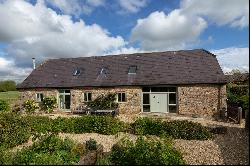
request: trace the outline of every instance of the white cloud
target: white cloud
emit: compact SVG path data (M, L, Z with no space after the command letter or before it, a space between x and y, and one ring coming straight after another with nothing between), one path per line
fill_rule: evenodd
M122 37L118 36L114 37L105 29L96 24L90 25L86 25L84 21L80 20L77 22L73 22L70 16L66 15L60 15L51 9L47 8L43 1L39 1L34 5L24 1L18 0L14 1L5 1L0 4L0 22L4 23L0 25L0 41L7 44L6 51L3 55L9 59L0 57L0 79L13 79L20 82L32 71L32 63L31 58L35 57L38 63L50 58L73 57L96 55L101 55L110 51L111 50L120 49L127 44ZM92 5L98 5L98 1L91 1Z
M107 52L108 55L114 55L125 54L140 53L146 52L148 51L142 50L139 48L130 47L126 48L127 47L121 47L121 48L113 50L114 51Z
M188 44L195 42L204 29L207 27L207 23L200 17L188 17L185 15L181 14L181 10L178 9L171 12L167 15L163 12L159 12L157 11L152 13L146 18L137 20L136 26L132 29L131 38L132 41L140 41L142 49L149 50L169 50L181 49L186 48Z
M181 3L181 8L183 13L197 16L202 16L206 17L210 21L215 23L220 26L220 25L224 25L228 24L232 26L233 27L241 27L239 28L247 27L249 24L249 0L182 0Z
M148 0L119 0L118 2L121 8L122 9L118 12L122 14L127 13L138 13L136 12L140 11L140 9L146 6L148 2Z
M27 67L25 68L17 67L14 62L13 60L9 60L5 58L1 57L0 58L0 80L7 80L9 79L17 81L17 82L21 82L24 78L25 77L32 71L32 68Z
M182 0L180 4L180 8L171 11L170 13L166 14L164 12L156 11L152 13L147 17L142 19L138 19L136 24L131 33L131 41L138 41L141 45L142 49L147 50L164 50L185 49L200 44L200 36L204 31L210 23L215 23L219 26L224 25L229 25L232 27L236 27L243 28L249 26L249 1L247 0ZM212 41L211 38L208 40Z
M97 7L104 6L105 2L105 0L46 0L47 3L53 6L58 8L65 14L73 15L77 17L79 17L81 13L86 14L91 14L94 10Z
M70 16L66 15L59 15L51 9L48 8L40 1L36 4L34 6L27 2L18 0L14 1L8 1L0 4L0 22L4 22L4 24L0 24L0 41L8 43L7 54L16 60L17 65L26 65L30 64L29 60L34 56L39 61L49 58L68 57L74 57L94 55L99 55L114 49L119 48L125 45L125 42L123 38L119 36L114 37L106 30L96 24L90 25L86 25L82 19L77 22L73 22Z
M211 52L217 56L218 61L221 66L223 71L225 72L229 72L233 69L238 69L242 71L248 71L249 73L249 48L244 48L231 47L222 49L215 50L211 50Z

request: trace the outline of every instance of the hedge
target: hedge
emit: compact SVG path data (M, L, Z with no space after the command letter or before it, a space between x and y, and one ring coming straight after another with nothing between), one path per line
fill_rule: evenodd
M182 157L181 153L174 149L172 145L169 141L159 142L161 141L150 140L146 140L142 137L139 137L134 144L131 140L126 139L122 140L113 146L111 152L110 156L108 159L115 165L184 165L185 163Z
M174 121L166 122L158 119L154 119L145 117L146 118L140 118L135 121L132 125L133 130L136 134L149 135L153 135L171 137L175 139L185 139L189 140L194 139L199 140L203 140L207 139L212 138L212 135L207 128L198 123L191 122L186 120L180 121Z

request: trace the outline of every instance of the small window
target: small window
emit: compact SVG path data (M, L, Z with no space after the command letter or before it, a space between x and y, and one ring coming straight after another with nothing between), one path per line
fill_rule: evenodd
M174 93L170 93L169 96L169 104L176 104L176 94Z
M129 69L128 74L136 74L137 68L137 66L130 66Z
M143 112L150 112L150 105L143 105Z
M105 76L107 73L107 69L106 68L102 68L100 71L100 75L104 74Z
M43 100L43 94L41 93L37 93L36 96L36 101L38 102L42 102Z
M124 93L118 93L118 102L126 102L126 94Z
M144 92L150 92L150 88L148 87L143 87L142 90Z
M79 76L81 72L81 70L79 69L75 69L73 73L73 76Z
M153 92L167 92L167 89L169 88L165 87L152 87L151 90Z
M88 92L87 92L83 94L84 96L83 95L84 101L88 102L91 101L92 101L92 93Z
M149 99L150 101L149 97L149 94L143 94L143 104L150 104Z
M169 106L169 113L176 113L177 112L176 107L177 106Z

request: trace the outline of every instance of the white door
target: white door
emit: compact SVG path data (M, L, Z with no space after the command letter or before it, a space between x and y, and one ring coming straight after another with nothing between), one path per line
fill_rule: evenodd
M150 111L153 112L168 112L167 107L167 94L150 94Z

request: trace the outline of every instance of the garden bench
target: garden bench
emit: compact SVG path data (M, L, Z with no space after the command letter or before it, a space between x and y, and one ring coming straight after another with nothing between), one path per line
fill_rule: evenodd
M76 107L75 110L71 111L74 113L83 114L88 114L103 115L112 115L113 117L119 115L119 111L118 109L112 110L98 110L100 109L95 110L90 108L85 105L80 105Z
M117 109L113 110L91 110L90 112L91 114L100 115L112 115L114 117L118 115L119 115L119 110Z
M91 109L87 107L85 106L87 105L80 105L76 107L75 110L71 111L74 113L83 114L89 114L90 111L91 113Z

